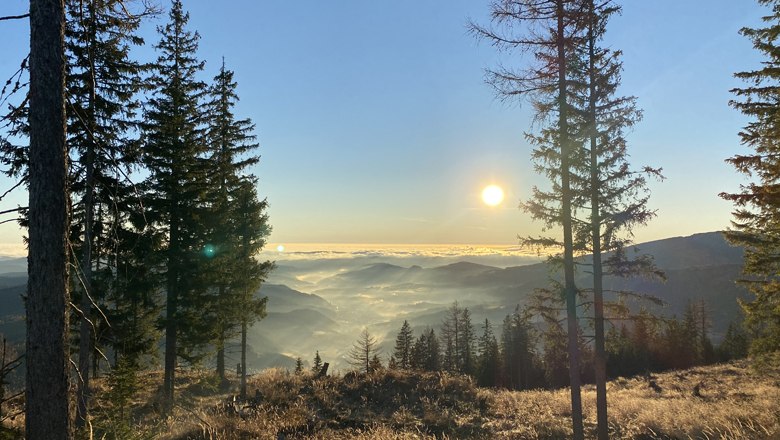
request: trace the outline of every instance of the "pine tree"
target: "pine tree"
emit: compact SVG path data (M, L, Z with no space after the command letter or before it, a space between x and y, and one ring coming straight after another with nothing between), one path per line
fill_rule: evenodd
M414 343L414 339L412 331L408 321L405 320L396 338L394 353L392 358L394 359L397 367L401 369L409 369L411 366L411 360L412 348Z
M524 239L526 245L558 245L562 250L561 260L564 274L563 293L567 305L569 365L571 392L573 439L580 440L584 438L579 370L577 307L577 290L575 283L573 220L575 216L575 208L572 204L576 191L577 182L573 174L580 149L572 131L570 68L569 63L574 56L587 18L581 0L521 0L493 2L491 14L494 26L490 28L472 24L471 29L480 38L486 39L500 50L516 50L530 52L537 63L520 72L507 69L488 71L488 81L502 98L511 99L530 96L536 112L536 120L552 122L538 134L525 136L535 147L533 157L537 171L546 175L552 183L551 192L533 188L533 199L523 204L523 209L549 227L560 226L563 239L550 238Z
M204 181L199 157L204 153L203 115L200 108L207 86L195 77L205 64L196 58L199 35L185 29L190 15L184 13L180 0L174 0L169 15L169 23L157 29L161 36L160 42L155 46L159 54L150 83L154 86L154 95L150 98L142 127L144 140L143 161L150 174L145 183L147 215L149 222L155 226L155 232L165 238L161 259L165 275L166 309L164 322L165 346L163 396L166 411L170 410L174 402L174 376L178 355L189 355L192 350L191 344L178 343L188 335L192 344L199 339L190 333L201 329L198 325L202 320L184 323L188 313L198 308L191 283L198 271L199 260L197 256L199 232L197 221L198 200L200 189L199 182Z
M752 119L739 134L743 145L753 150L751 154L737 155L727 160L739 172L755 180L744 186L736 193L722 193L721 197L733 202L735 206L732 228L726 232L727 239L732 243L746 248L743 272L746 278L744 282L754 296L753 301L741 303L746 316L745 324L753 336L750 352L763 360L780 349L780 283L778 277L780 262L776 257L780 244L780 205L777 194L780 177L780 137L776 131L777 121L780 116L780 68L780 52L778 42L780 35L780 0L758 0L759 4L772 8L771 12L763 18L765 26L754 28L742 28L740 33L752 41L753 47L766 57L758 69L735 73L736 77L746 82L747 86L743 88L736 88L731 91L737 97L729 103L746 116Z
M303 363L302 359L299 357L296 358L296 363L294 373L296 375L302 375L304 370Z

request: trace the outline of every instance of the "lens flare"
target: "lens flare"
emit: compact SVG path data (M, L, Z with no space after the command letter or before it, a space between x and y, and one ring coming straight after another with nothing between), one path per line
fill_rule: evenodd
M283 245L278 245L276 249L279 253L284 252L285 248Z

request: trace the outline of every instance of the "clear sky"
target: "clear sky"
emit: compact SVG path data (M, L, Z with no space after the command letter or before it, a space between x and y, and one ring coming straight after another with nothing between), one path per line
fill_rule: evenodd
M486 24L489 0L399 0L388 2L357 0L237 0L233 1L183 0L191 15L190 28L201 32L200 56L208 62L203 79L213 78L224 55L228 67L236 72L241 100L238 113L255 121L262 146L262 162L253 170L260 178L260 193L269 199L273 243L449 243L516 244L516 235L538 234L541 226L517 208L518 201L529 197L531 185L544 183L529 164L531 148L522 135L532 128L528 103L502 104L483 81L483 69L498 64L521 66L525 61L517 54L498 54L487 44L478 42L465 31L468 18ZM731 74L758 66L760 58L737 29L755 24L765 11L753 0L633 0L624 2L622 15L613 19L606 38L613 48L624 50L623 94L637 96L645 118L629 136L632 164L663 167L667 181L652 184L651 205L659 214L650 226L636 231L637 242L727 228L732 206L716 197L720 191L735 191L744 180L722 161L743 150L736 134L747 120L728 106L729 89L740 85ZM27 23L0 22L0 74L3 80L16 69L28 46ZM492 182L503 187L507 197L499 207L486 207L480 200L481 189ZM27 0L2 0L0 16L27 12ZM0 225L0 245L20 243L20 234L13 225ZM158 41L153 26L164 22L166 14L144 28L148 46ZM17 191L0 209L26 203L24 193ZM153 60L151 49L137 51L141 59ZM8 181L0 178L0 188L8 187Z

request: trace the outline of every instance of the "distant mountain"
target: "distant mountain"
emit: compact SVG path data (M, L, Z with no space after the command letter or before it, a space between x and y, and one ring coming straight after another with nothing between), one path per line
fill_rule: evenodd
M286 285L270 284L263 284L256 295L268 297L267 309L274 312L289 312L296 309L307 308L313 308L322 311L332 311L333 306L321 297L313 294L304 293L290 288Z

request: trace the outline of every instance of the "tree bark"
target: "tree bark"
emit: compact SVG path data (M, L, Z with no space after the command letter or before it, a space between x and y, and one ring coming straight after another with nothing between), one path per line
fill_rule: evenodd
M170 413L174 404L174 386L177 355L178 301L178 291L179 281L178 268L180 255L179 248L179 213L177 207L178 201L174 200L171 212L171 220L168 255L167 291L165 333L164 377L163 390L164 413Z
M572 413L573 439L578 440L584 440L581 394L579 347L578 341L579 333L576 306L577 292L574 280L573 239L572 226L572 194L570 186L570 162L572 145L569 136L567 105L567 69L565 33L566 29L564 0L557 0L557 49L558 63L559 137L561 156L561 218L564 240L564 292L566 301L568 332L568 352Z
M69 300L67 262L67 237L69 218L67 182L66 124L64 98L65 74L64 41L64 5L62 0L30 0L30 79L29 218L28 280L26 353L27 361L25 398L26 402L26 438L30 440L71 439L73 434L69 406L68 322L66 308Z
M246 320L242 320L241 337L241 372L240 391L240 395L242 399L246 399L247 395L247 371L246 360L247 338L247 325Z

